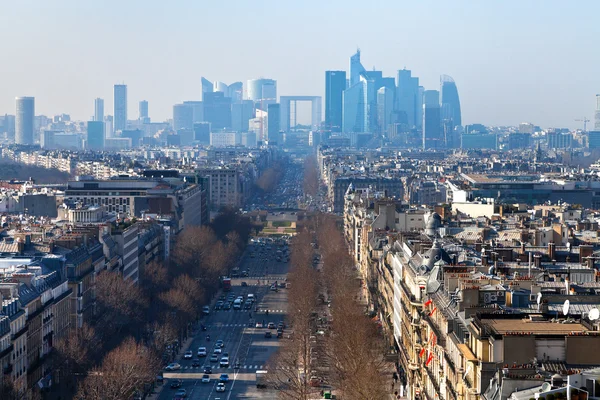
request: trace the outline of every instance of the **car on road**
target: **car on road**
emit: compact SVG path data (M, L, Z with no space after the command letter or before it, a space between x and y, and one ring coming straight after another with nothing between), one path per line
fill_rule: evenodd
M210 376L208 374L204 374L201 379L201 382L204 383L210 383Z
M248 286L247 282L243 281L242 283L241 281L241 286L243 287L247 287Z
M271 332L270 331L266 331L264 335L265 338L271 338L272 336Z
M206 357L207 355L207 351L206 347L199 347L197 351L197 356L200 357Z
M263 328L263 324L259 322L257 324L256 322L255 328Z
M174 389L178 389L182 387L183 381L180 379L176 379L170 383L170 388Z
M225 383L223 382L227 382L229 381L229 377L228 374L221 374L219 378L219 381Z
M223 348L224 347L224 343L223 340L220 339L215 342L215 347Z
M216 302L214 308L215 310L219 310L223 308L224 302L220 300Z
M248 299L244 304L244 309L251 309L252 307L252 303L253 305L252 301L248 301Z
M210 362L214 362L215 363L219 361L219 359L218 354L213 354L210 358Z
M204 306L202 311L204 315L206 315L210 314L210 310L209 306Z
M165 367L165 370L170 371L179 370L181 369L181 365L177 363L171 363Z
M176 392L175 397L187 398L187 391L184 389L180 389Z
M225 302L223 306L223 310L230 310L231 308L231 302Z
M195 360L192 364L192 367L197 368L195 367L199 367L201 366L200 362L196 360L196 362Z
M222 349L219 347L215 347L213 351L214 354L220 354L222 353Z
M227 357L222 357L219 364L220 364L220 366L224 368L228 368L229 366L229 358Z
M187 350L189 351L186 351L184 355L184 359L192 359L193 357L193 352L191 350Z
M268 329L276 329L276 326L274 322L269 322L268 325Z
M283 336L283 331L278 330L277 332L277 336L276 337L278 338L282 338Z
M224 383L220 383L218 384L217 384L216 388L216 392L225 392L225 385Z
M210 366L205 366L203 372L206 374L211 374L212 372L212 367Z

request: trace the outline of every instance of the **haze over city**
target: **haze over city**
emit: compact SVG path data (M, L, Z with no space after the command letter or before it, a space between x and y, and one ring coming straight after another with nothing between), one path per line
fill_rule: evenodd
M453 2L381 1L371 4L354 1L265 1L201 2L117 1L87 2L66 0L56 3L34 1L5 3L0 16L0 33L5 38L0 65L0 115L14 113L16 96L36 96L36 113L50 115L68 112L75 119L88 120L93 114L93 100L98 97L107 99L106 108L112 109L113 84L124 82L129 86L129 115L136 115L138 100L149 100L152 119L158 121L172 117L172 104L201 98L200 76L225 82L243 81L263 76L278 80L278 94L324 96L324 70L348 69L348 56L361 48L363 64L368 71L374 67L392 77L403 67L412 70L425 88L438 88L440 74L450 74L456 81L461 99L464 124L513 125L526 121L545 127L581 128L582 124L574 119L593 118L594 96L600 89L597 67L600 63L600 55L594 51L599 30L595 18L600 11L600 3L589 1L570 3L551 1Z

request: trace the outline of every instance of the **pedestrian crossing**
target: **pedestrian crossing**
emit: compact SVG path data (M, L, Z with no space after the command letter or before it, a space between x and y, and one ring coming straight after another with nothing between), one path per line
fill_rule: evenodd
M236 368L239 370L257 370L263 369L263 365L240 365L240 368ZM205 366L206 367L211 365L208 365L204 366L196 366L198 367L190 366L182 366L181 370L204 370ZM234 370L233 366L227 367L222 367L217 365L215 366L211 366L212 370Z

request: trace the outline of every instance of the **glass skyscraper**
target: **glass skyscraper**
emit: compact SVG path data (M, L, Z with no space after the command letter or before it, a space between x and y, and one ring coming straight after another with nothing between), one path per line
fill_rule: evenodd
M445 147L443 133L441 127L439 96L439 92L435 90L425 90L423 97L423 125L422 129L423 133L423 149L441 149Z
M452 120L454 126L462 126L460 101L457 88L454 79L447 75L442 75L440 78L440 93L441 115L441 120Z
M139 119L144 122L149 119L148 110L148 101L144 100L143 100L139 102Z
M419 78L410 76L412 71L404 69L398 71L397 78L397 91L396 95L397 109L399 112L399 120L398 122L407 124L410 128L421 125L418 121L418 115L421 113L417 111L421 103L418 101L419 93Z
M114 131L122 131L126 129L127 121L127 86L123 84L114 85Z
M325 75L326 81L325 118L325 123L328 129L335 132L341 131L342 127L343 105L343 94L346 87L346 71L326 71Z
M100 121L87 121L87 139L86 148L92 150L103 150L105 146L105 133L104 122Z
M103 122L104 120L104 100L101 98L96 98L95 100L95 104L94 121L98 121Z
M15 140L16 144L30 145L34 144L34 126L35 104L34 97L17 97L16 100L15 134Z

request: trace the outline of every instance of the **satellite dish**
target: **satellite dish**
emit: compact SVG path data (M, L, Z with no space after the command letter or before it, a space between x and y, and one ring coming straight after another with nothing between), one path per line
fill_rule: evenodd
M546 382L544 382L541 387L541 392L546 392L550 391L552 387L550 383Z
M590 321L598 320L600 317L600 311L598 308L594 308L590 310L588 317Z
M564 315L567 316L569 311L570 304L569 300L565 300L562 310Z
M542 297L542 293L540 291L537 296L537 305L539 306L541 302Z

